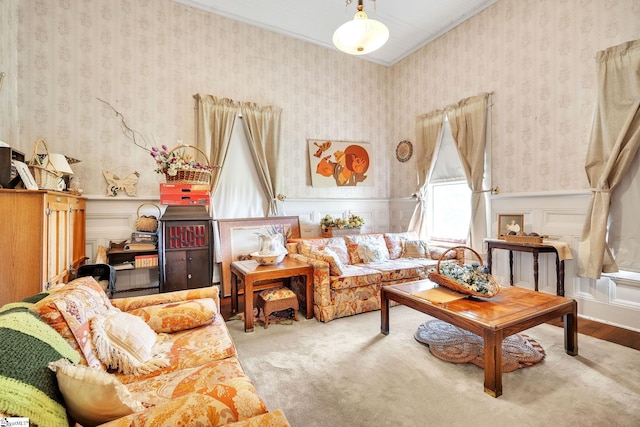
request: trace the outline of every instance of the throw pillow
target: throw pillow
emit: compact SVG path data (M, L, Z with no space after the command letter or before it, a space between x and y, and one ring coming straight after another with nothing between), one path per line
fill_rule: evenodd
M157 333L170 333L190 329L212 323L217 310L215 299L210 298L199 299L169 303L144 307L129 311L128 313L142 319Z
M406 240L404 243L404 249L402 257L405 258L430 258L430 254L428 245L426 241L420 240Z
M81 365L74 365L64 359L48 363L49 368L56 373L57 383L62 394L68 411L75 421L86 427L95 426L145 409L141 402L134 399L126 387L120 383L116 377L99 369Z
M408 232L394 233L385 233L384 237L389 253L389 259L396 259L401 257L405 248L403 244L405 240L415 240L419 239L418 234L413 231Z
M102 288L92 277L87 276L73 280L50 295L34 304L31 310L38 314L43 320L59 332L73 348L81 352L84 357L83 363L96 367L102 367L91 345L87 340L88 320L96 314L105 312L113 307Z
M96 315L90 320L93 341L100 359L104 364L125 374L141 375L152 372L160 368L168 366L169 362L165 357L152 357L152 351L158 336L141 318L114 308L106 313Z
M314 258L322 260L328 263L330 268L330 274L333 276L342 276L343 274L344 266L340 260L339 256L332 250L328 248L321 249L312 249L311 254Z
M335 237L333 238L329 238L327 243L324 247L330 249L335 252L338 256L340 261L344 264L349 264L350 260L348 251L347 246L345 240L341 237Z
M383 234L366 234L362 235L353 235L345 236L344 238L348 248L351 260L351 264L357 264L365 262L360 256L357 246L363 244L376 245L379 251L381 258L389 259L389 254Z
M0 315L0 414L29 418L33 425L57 427L69 427L62 394L58 390L55 374L47 368L48 363L64 357L76 363L82 357L56 331L23 306L16 307L9 309L3 309Z
M389 256L386 244L378 241L370 241L358 245L357 250L359 257L366 263L373 263L382 262L388 260Z

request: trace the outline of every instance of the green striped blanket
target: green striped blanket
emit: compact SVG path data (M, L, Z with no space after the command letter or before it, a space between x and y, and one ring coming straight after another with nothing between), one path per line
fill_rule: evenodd
M58 388L55 373L48 368L48 362L66 358L76 364L81 357L55 330L40 320L38 316L28 310L29 303L13 303L0 308L0 413L29 418L32 425L69 427L63 398Z

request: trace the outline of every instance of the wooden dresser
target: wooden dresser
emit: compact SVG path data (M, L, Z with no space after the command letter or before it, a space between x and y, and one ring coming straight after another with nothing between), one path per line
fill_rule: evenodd
M66 193L42 190L12 190L0 189L0 306L10 302L14 302L47 289L54 284L67 282L74 277L76 269L86 261L85 241L86 237L86 199Z

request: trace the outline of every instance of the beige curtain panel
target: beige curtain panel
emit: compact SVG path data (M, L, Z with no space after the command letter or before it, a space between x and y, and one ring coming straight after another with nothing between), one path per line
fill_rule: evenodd
M437 110L418 117L417 122L417 129L418 139L417 143L418 173L418 187L416 194L418 200L408 227L408 231L415 231L421 239L427 239L428 237L426 214L427 205L426 200L427 195L428 175L433 165L433 156L436 147L441 138L441 134L445 116L443 110Z
M579 246L579 276L594 279L600 278L602 272L616 272L618 269L607 244L607 227L612 191L628 171L640 145L640 40L624 43L600 52L596 55L598 83L597 102L591 136L586 157L585 168L592 192L592 196L586 217Z
M281 171L282 162L278 162L277 156L281 149L281 115L282 111L279 107L269 106L261 107L253 103L241 103L241 110L246 133L252 154L262 186L269 199L269 211L267 216L284 216L284 208L277 196L281 194Z
M479 253L483 253L483 240L487 235L487 211L486 194L483 190L483 185L485 158L485 152L487 136L487 110L489 93L483 93L461 101L457 104L446 108L452 133L466 177L467 182L472 192L471 199L471 212L470 241L469 246Z

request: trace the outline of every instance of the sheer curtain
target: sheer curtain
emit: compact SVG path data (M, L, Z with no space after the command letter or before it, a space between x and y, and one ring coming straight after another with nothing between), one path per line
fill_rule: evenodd
M579 247L579 276L595 279L600 278L602 272L617 272L618 268L607 245L607 228L611 199L611 193L628 171L640 145L640 39L618 45L600 52L596 55L598 80L597 102L591 136L586 158L585 168L592 192L590 206L586 216Z
M281 109L273 106L260 107L253 103L241 103L241 110L245 129L253 157L262 186L270 201L267 216L284 216L283 196L281 192L281 178L282 174L277 172L282 166L277 157L281 147Z
M427 199L428 177L433 164L433 155L436 147L440 139L444 120L444 110L437 110L418 117L417 124L418 143L416 148L418 161L418 187L416 194L418 200L408 227L408 231L415 231L421 239L427 239L427 222L426 218L427 210Z
M445 108L450 124L452 133L469 186L472 191L471 202L470 247L482 254L483 239L487 236L487 211L486 194L483 190L486 140L487 136L487 110L489 94L484 93L462 100L458 104Z

